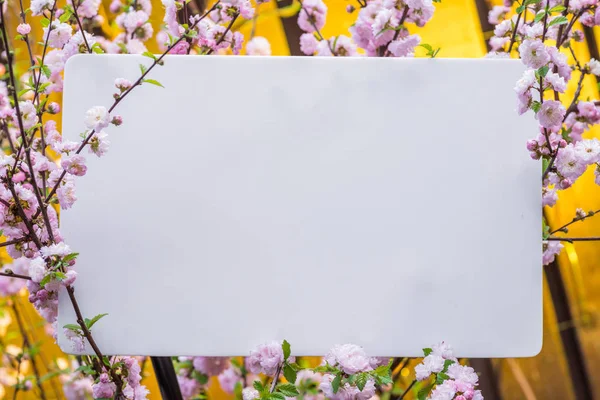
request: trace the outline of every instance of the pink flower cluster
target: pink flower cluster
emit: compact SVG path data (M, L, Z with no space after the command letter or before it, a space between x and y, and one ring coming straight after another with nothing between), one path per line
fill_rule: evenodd
M249 371L255 374L262 373L269 376L275 375L279 365L283 364L284 358L282 347L282 342L276 341L271 342L259 345L256 349L251 352L249 357L246 358L246 366Z
M322 0L306 0L301 3L301 8L298 18L298 24L302 30L306 32L300 39L301 50L308 55L331 56L356 56L362 54L357 50L361 48L366 56L384 56L407 57L413 56L415 47L419 45L421 40L419 36L409 32L405 24L412 23L419 27L424 26L432 17L435 9L431 0L372 0L362 3L355 23L350 29L351 37L340 35L325 39L319 31L324 27L327 13L327 8ZM349 11L354 12L352 6Z
M475 389L478 384L478 375L474 372L473 368L459 364L457 359L454 357L452 348L444 342L432 347L431 351L423 360L420 364L415 367L416 379L420 381L426 380L433 374L440 374L443 370L450 379L445 379L442 384L438 384L431 394L429 399L434 400L484 400L480 391Z
M146 399L149 392L145 386L141 385L141 368L136 358L132 357L112 357L111 364L120 366L120 374L123 380L124 387L120 388L121 393L123 397L128 400L141 400ZM96 382L92 387L93 397L97 399L100 398L113 398L117 391L117 385L111 379L107 373L102 373Z
M351 375L361 372L371 371L382 363L382 359L368 357L366 353L362 347L353 344L335 345L324 358L323 362L333 367L338 368L346 374ZM336 376L330 373L324 373L319 387L327 398L340 400L347 399L368 400L375 394L375 381L371 378L368 379L365 386L362 391L354 385L347 383L340 387L337 393L333 393L332 382Z

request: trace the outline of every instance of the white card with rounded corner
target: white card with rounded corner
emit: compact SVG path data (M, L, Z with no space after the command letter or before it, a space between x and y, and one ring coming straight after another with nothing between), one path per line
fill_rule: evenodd
M287 338L295 355L322 355L335 344L357 343L373 356L419 356L422 349L443 340L452 344L460 357L512 357L536 355L542 344L542 293L540 165L530 159L524 143L538 129L532 115L517 116L514 86L524 68L515 60L406 59L170 56L149 74L165 88L147 83L135 89L115 110L125 121L121 127L109 127L110 151L100 159L89 153L87 176L76 179L78 203L61 215L61 229L67 243L78 253L76 295L85 317L108 313L92 330L104 354L244 356L259 343ZM76 141L84 130L83 115L93 105L111 105L115 78L138 79L141 64L150 65L151 59L141 56L89 55L70 58L65 71L63 130L65 137ZM60 295L59 327L76 321L68 296ZM73 352L60 328L59 344L66 352Z

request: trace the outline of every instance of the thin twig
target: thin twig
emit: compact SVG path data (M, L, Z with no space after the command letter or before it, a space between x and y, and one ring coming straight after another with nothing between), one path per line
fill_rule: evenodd
M277 385L282 368L283 364L284 363L280 363L277 367L277 369L274 377L272 383L270 390L270 393L273 393Z
M568 242L583 241L600 241L600 236L595 236L597 237L549 237L545 240L554 241L564 241Z

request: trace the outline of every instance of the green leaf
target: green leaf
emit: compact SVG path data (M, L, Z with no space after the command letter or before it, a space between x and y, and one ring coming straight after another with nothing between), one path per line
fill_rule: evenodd
M47 65L41 65L41 70L44 75L48 78L50 78L51 74L51 71Z
M537 70L536 70L535 74L537 78L542 78L546 76L549 70L549 67L546 65L541 67Z
M287 384L281 384L277 386L277 390L281 393L286 397L295 397L299 395L300 394L298 390L294 384L289 383Z
M449 376L446 374L442 372L441 372L437 374L436 380L436 384L440 385L441 384L446 380L449 379Z
M428 395L430 390L431 390L431 385L420 390L417 395L417 399L420 400L424 400L426 399Z
M154 85L159 86L164 88L164 86L159 82L155 80L151 79L145 79L141 82L153 84Z
M77 331L77 332L81 330L81 327L79 325L75 324L67 324L63 326L63 328L68 329L73 331Z
M43 27L48 27L50 24L50 20L47 18L43 18L40 23L41 23L42 28Z
M139 65L141 73L143 74L147 71L147 67L145 65L141 64Z
M545 220L546 219L542 219L543 233L543 239L546 240L550 235L550 228L547 224Z
M341 384L342 376L341 372L339 372L331 382L333 393L337 393Z
M60 22L63 23L67 22L70 18L71 18L72 14L71 12L67 10L59 17Z
M157 57L152 53L148 51L147 51L143 53L142 54L142 55L152 59L155 60L157 60Z
M262 392L264 389L264 387L260 381L256 381L256 379L253 383L253 387L259 392Z
M91 366L87 365L83 365L79 367L75 370L81 372L86 375L90 375L95 372Z
M430 348L424 348L423 351L425 356L427 356L431 354L433 350Z
M285 400L285 396L283 394L276 392L272 393L267 397L270 399Z
M393 381L392 377L388 375L389 376L375 376L375 379L378 385L382 386L386 386L393 383Z
M368 374L364 373L360 373L362 374L358 374L356 380L356 385L361 392L362 392L367 382L368 378Z
M562 5L558 5L549 9L550 14L551 13L556 12L561 12L567 9Z
M537 101L533 101L531 105L531 109L536 113L538 112L541 107L541 103Z
M206 375L196 370L195 369L192 373L192 377L201 385L204 385L208 383L209 379L210 378Z
M542 20L546 14L546 10L543 10L539 12L535 15L534 22L538 22Z
M296 382L297 374L296 372L292 366L286 363L283 368L283 374L287 381L291 383L295 383Z
M54 273L47 273L49 274L45 275L41 282L38 284L42 287L43 287L53 279L54 279Z
M442 371L442 373L446 373L450 365L454 364L456 362L447 358L444 363L444 367Z
M287 340L283 340L282 347L283 352L284 360L286 360L290 357L291 351L291 347L288 341Z
M86 319L85 323L88 329L89 329L97 322L102 318L107 315L109 314L105 313L102 313L104 314L99 314L94 317L90 320Z
M101 54L105 53L100 44L100 43L97 42L92 45L92 51L97 54Z
M552 20L548 25L548 27L559 25L567 24L568 23L568 19L567 18L563 16L559 16Z
M62 261L65 262L69 262L77 258L79 254L80 253L72 253L63 257Z

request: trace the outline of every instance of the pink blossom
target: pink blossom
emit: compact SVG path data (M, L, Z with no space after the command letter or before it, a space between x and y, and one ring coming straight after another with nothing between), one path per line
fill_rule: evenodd
M89 152L94 154L99 157L105 155L108 150L110 145L110 141L108 139L108 135L103 131L95 132L88 143L89 143Z
M451 380L445 380L441 385L437 385L431 394L429 398L431 400L453 400L456 393L456 388L454 382Z
M189 43L185 41L181 41L174 46L173 46L169 52L169 54L182 55L186 55L188 52L189 47Z
M425 357L421 363L415 367L416 379L420 381L427 379L432 373L437 373L442 371L444 367L445 359L439 355L434 354L432 353Z
M218 379L220 386L222 390L228 393L233 393L237 384L244 382L241 376L235 368L229 367L222 372L218 375Z
M130 81L124 78L117 78L115 81L115 87L121 91L122 92L124 92L131 88L132 84Z
M85 164L85 157L76 154L71 156L63 156L61 163L62 168L66 170L69 173L76 176L84 176L87 170L87 166Z
M503 5L496 5L489 11L488 16L488 20L491 24L495 25L498 24L511 9L510 7L507 7Z
M53 28L50 31L48 27L43 28L43 37L48 40L48 46L55 48L61 48L68 42L71 37L72 33L72 28L69 24L60 22L59 20L54 20L49 27Z
M100 376L99 381L92 386L92 390L94 398L112 398L116 390L116 386L115 383L111 382L110 379L106 373L102 373Z
M324 358L325 362L332 366L336 366L342 369L346 374L353 374L360 372L370 371L372 369L369 358L362 347L351 344L346 344L334 346Z
M58 103L54 102L50 102L47 106L47 111L51 114L56 114L60 112L60 106Z
M271 47L269 41L265 38L260 36L256 36L247 42L246 47L246 52L248 55L267 56L271 55ZM301 35L304 36L305 34Z
M534 69L538 69L550 61L550 55L549 55L545 45L539 40L535 40L527 39L519 46L519 50L523 63L529 67Z
M546 100L541 106L539 110L536 115L539 122L543 127L550 129L554 129L559 128L562 124L566 111L565 107L559 101L551 100Z
M243 34L241 32L237 31L233 33L231 41L231 45L232 53L238 56L243 46L244 38Z
M21 35L28 35L31 31L31 27L29 24L25 23L20 23L17 28L17 32Z
M30 100L28 100L19 103L23 125L26 130L30 129L38 122L38 118L35 106Z
M63 257L72 253L70 247L66 243L62 242L60 243L56 243L49 246L43 247L40 250L40 254L45 258L54 256Z
M77 353L80 353L85 351L85 344L83 336L77 332L73 331L73 330L65 328L63 331L66 338L70 341L73 351Z
M556 203L558 199L558 195L555 188L550 188L544 187L542 190L542 206L552 206Z
M298 24L303 31L310 33L322 29L325 23L327 7L322 0L305 0L302 4L302 8L298 15Z
M274 375L278 367L284 360L283 356L282 343L275 341L259 345L255 350L251 351L250 356L246 358L246 364L249 371L256 374L263 373L270 376Z
M73 181L67 179L63 184L59 186L56 192L58 200L60 205L63 210L71 208L74 203L75 203L77 199L75 190L75 186Z
M575 144L574 149L577 154L580 161L585 164L591 164L595 163L600 162L600 141L596 138L592 138L594 139L582 140Z
M33 16L37 16L42 14L44 10L48 10L54 6L55 0L32 0L30 4L30 9L32 13Z
M414 48L419 44L421 39L419 35L411 35L405 38L393 41L389 44L388 49L394 56L399 57L410 57L414 56Z
M318 42L313 33L305 33L300 36L300 47L302 52L307 55L313 55L315 52L317 48Z
M175 0L162 0L162 3L165 8L165 14L163 20L167 26L169 32L172 36L177 37L180 35L180 28L177 19L177 9Z
M261 398L259 392L255 389L251 387L245 387L242 392L242 396L243 400L251 400L257 399Z
M542 256L543 265L547 265L554 261L556 255L560 253L563 247L564 247L560 241L547 241L543 243L543 258Z
M208 376L217 376L227 368L229 364L228 358L224 357L194 357L193 362L194 369Z
M562 177L574 180L583 174L587 166L587 164L581 159L580 152L576 151L575 147L571 143L568 146L558 151L558 154L556 158L556 166L558 171Z
M84 121L85 124L88 129L92 129L96 131L100 131L108 126L110 121L110 116L105 107L103 106L96 106L89 109L86 113Z

